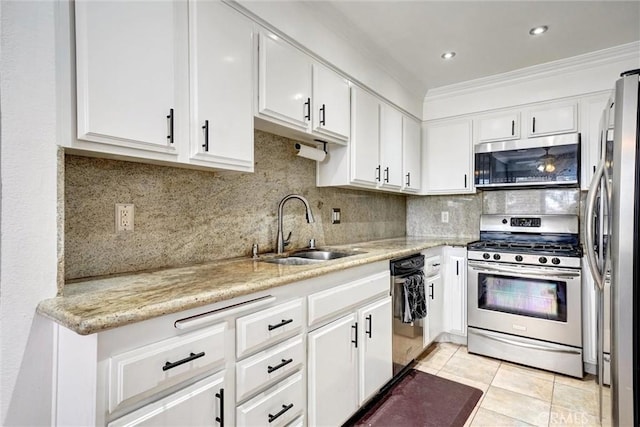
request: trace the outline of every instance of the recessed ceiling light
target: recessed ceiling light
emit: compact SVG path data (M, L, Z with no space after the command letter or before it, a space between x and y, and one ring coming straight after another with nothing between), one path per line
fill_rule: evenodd
M544 25L545 26L541 26L535 27L530 29L529 34L535 36L540 35L548 31L548 26Z
M450 52L446 52L441 55L441 58L447 60L452 59L456 54L455 52L451 51Z

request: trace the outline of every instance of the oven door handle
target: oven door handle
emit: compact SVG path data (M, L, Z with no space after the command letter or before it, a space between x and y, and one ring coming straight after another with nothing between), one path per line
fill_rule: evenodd
M473 334L479 335L488 339L494 340L500 342L508 344L527 348L539 350L559 353L574 354L581 354L579 351L559 348L554 348L538 345L511 340L507 338L494 336L489 334L482 333L474 330Z
M518 274L533 276L539 276L561 278L575 278L580 277L580 272L573 273L567 272L559 272L557 271L549 272L545 269L536 269L534 273L527 272L517 268L511 268L507 266L493 267L485 265L480 266L476 267L477 264L474 264L471 262L468 263L469 268L479 272L513 273Z

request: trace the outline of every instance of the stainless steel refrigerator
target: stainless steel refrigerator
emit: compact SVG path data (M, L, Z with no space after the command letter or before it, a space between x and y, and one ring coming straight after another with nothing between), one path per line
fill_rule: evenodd
M621 426L640 426L640 376L640 288L640 210L640 69L623 73L616 83L614 96L606 107L601 124L601 160L593 179L587 198L585 250L598 291L598 347L599 382L603 382L604 354L604 316L609 314L611 323L609 344L610 356L612 423ZM610 282L611 297L605 306L604 290Z

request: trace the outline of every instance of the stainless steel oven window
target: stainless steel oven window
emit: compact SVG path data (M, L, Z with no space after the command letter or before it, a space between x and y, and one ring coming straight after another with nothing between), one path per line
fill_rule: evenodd
M528 278L506 275L501 275L490 273L478 273L478 308L482 309L563 322L567 322L567 281Z

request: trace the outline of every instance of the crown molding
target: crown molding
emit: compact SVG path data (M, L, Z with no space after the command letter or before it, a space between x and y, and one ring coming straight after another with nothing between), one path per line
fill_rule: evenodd
M535 80L563 74L570 72L592 68L611 62L633 59L640 59L640 41L634 42L575 56L495 75L467 81L437 88L430 89L425 96L425 101L435 100L447 97L463 95L485 89L491 89L496 87L515 84L525 80Z

